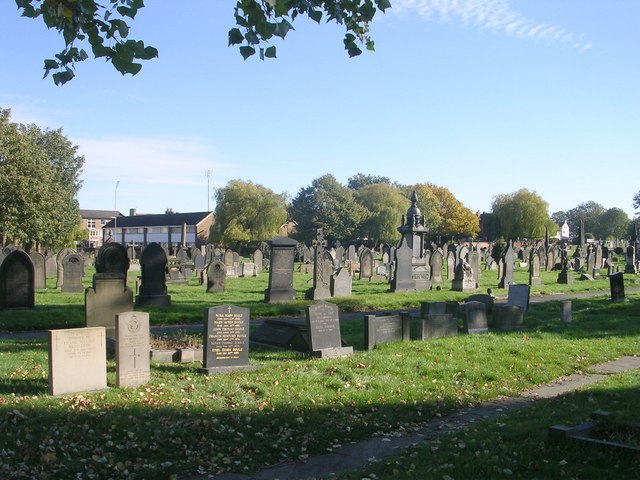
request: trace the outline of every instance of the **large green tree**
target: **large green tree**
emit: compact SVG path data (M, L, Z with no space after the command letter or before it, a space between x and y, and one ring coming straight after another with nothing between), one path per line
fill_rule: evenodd
M84 47L89 47L95 58L104 58L123 74L137 74L143 66L138 61L156 58L159 51L141 41L129 38L130 24L144 4L142 0L107 0L100 2L93 0L15 0L22 16L41 19L47 27L58 30L62 35L65 46L55 57L44 61L46 75L53 72L52 77L56 84L63 84L73 78L76 64L90 57ZM239 45L240 54L246 59L258 52L261 59L276 57L276 47L269 44L273 37L284 38L293 27L293 23L299 16L305 16L319 23L323 20L343 25L346 32L343 40L346 51L352 57L362 53L361 46L373 51L374 43L369 34L369 24L378 11L384 11L391 6L388 0L237 0L234 9L235 26L228 31L228 45ZM176 3L176 8L184 8L182 4Z
M290 209L290 217L298 223L296 239L308 244L315 236L315 230L322 227L324 236L332 243L337 240L344 244L355 242L362 239L362 226L369 215L368 209L356 202L353 191L338 182L332 174L326 174L314 180L310 186L301 189L292 201Z
M396 244L400 237L398 229L400 225L402 213L406 212L408 203L405 195L398 189L386 183L373 183L361 187L354 193L356 201L370 212L368 217L362 224L361 235L373 246L383 243Z
M514 193L497 195L494 199L492 206L492 213L497 217L500 235L507 239L522 238L534 239L544 237L545 227L550 227L553 223L549 216L548 209L548 203L537 194L524 188Z
M607 210L601 214L596 225L596 227L593 231L597 239L605 239L609 238L613 239L617 239L626 237L630 222L628 215L621 208L614 207Z
M438 186L431 184L427 184L438 201L436 206L440 221L438 228L438 233L444 236L459 237L476 237L480 231L479 218L475 213L463 205L447 188Z
M596 231L597 231L600 218L606 210L604 206L594 201L589 201L580 204L576 207L567 211L567 223L569 227L571 235L575 236L578 235L580 221L583 222L585 233L589 233L596 237Z
M279 228L287 219L287 199L285 194L277 194L268 188L251 182L236 179L228 182L226 186L216 190L216 197L215 220L212 233L212 240L225 246L237 248L243 244L254 243L268 240L279 234Z
M62 130L43 130L35 125L21 125L10 122L10 111L0 109L0 230L6 242L18 243L27 248L35 244L53 248L68 245L78 230L80 219L76 196L81 185L79 177L84 161L84 157L77 155L77 148L63 135Z

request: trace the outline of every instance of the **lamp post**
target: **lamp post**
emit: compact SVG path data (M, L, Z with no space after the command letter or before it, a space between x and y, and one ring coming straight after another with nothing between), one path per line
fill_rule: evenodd
M116 236L117 232L116 233L117 225L117 192L119 185L119 181L116 181L114 196L114 237Z
M213 171L209 169L204 171L207 178L207 210L209 213L210 209L210 177Z

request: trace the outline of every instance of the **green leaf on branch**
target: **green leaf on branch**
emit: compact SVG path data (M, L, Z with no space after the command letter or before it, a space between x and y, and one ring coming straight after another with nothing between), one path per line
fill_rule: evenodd
M275 30L274 34L279 37L284 39L286 35L289 31L293 29L293 26L286 20L282 20L282 22L278 23Z
M385 10L392 7L391 2L390 4L389 0L375 0L378 8L380 10L383 12L385 12Z
M228 46L230 46L242 43L244 41L244 37L238 28L234 28L230 30L229 29L228 38L229 36Z
M274 46L269 46L265 51L264 55L268 58L276 58L276 47Z
M244 60L255 54L255 48L250 46L243 46L239 48L241 54Z
M319 24L322 18L323 14L324 13L320 10L309 10L308 15L314 21Z

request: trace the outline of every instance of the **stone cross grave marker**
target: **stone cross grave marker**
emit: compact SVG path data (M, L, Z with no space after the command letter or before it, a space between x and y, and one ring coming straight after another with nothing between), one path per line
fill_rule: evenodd
M49 394L56 395L107 389L106 346L106 333L104 327L92 327L90 328L82 328L50 330L49 335L48 353L49 359Z
M135 387L145 384L150 380L150 347L149 314L145 312L137 312L129 311L116 314L116 386L121 387Z

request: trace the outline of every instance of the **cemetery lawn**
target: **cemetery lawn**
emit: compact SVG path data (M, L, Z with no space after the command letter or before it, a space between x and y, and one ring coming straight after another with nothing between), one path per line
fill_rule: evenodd
M167 289L172 301L171 308L136 308L150 314L150 325L189 324L202 324L204 308L227 304L250 308L251 319L284 316L304 316L304 309L312 302L304 299L305 291L312 286L312 275L300 273L296 270L294 274L295 301L273 304L264 303L264 292L268 285L268 273L248 278L228 278L226 293L207 293L205 286L199 284L195 276L190 279L188 285L167 284ZM46 290L36 291L35 310L0 311L0 331L22 331L85 327L84 304L84 293L62 293L55 289L55 277L48 277ZM329 300L337 304L341 313L354 312L369 312L378 310L395 311L419 307L421 301L461 301L471 294L451 291L451 281L444 281L443 289L413 293L390 293L388 281L383 277L376 277L373 282L353 280L353 293L351 297L334 298ZM558 271L541 272L542 285L531 286L531 295L592 291L597 290L605 292L609 291L609 281L603 269L601 276L594 281L579 281L579 274L573 273L575 280L571 285L557 284ZM506 298L508 290L495 288L498 282L496 272L483 270L477 293L486 293L488 287L496 297ZM528 284L528 270L516 267L514 271L515 282L522 284ZM625 287L640 286L640 275L625 275ZM138 272L129 271L128 284L135 296ZM86 266L83 286L90 287L95 269Z
M427 440L422 444L400 456L386 458L359 471L337 476L342 480L383 479L505 479L509 478L538 479L564 478L600 480L604 478L638 478L640 459L637 452L633 453L581 443L564 442L557 444L549 441L548 428L555 425L576 426L591 420L590 416L598 410L610 412L618 422L638 423L638 405L640 401L640 371L635 370L612 376L601 382L584 387L579 390L557 398L539 400L531 407L506 414L498 419L479 423L474 426ZM640 448L640 438L637 434L604 439Z
M47 348L45 340L0 340L0 478L122 478L155 479L190 473L251 472L268 465L300 460L335 449L337 445L370 437L412 430L440 414L502 396L517 396L527 388L578 372L588 372L590 366L625 355L640 355L639 293L632 293L628 302L613 303L602 297L573 300L573 323L559 321L559 302L532 304L526 320L526 331L461 336L433 340L383 344L371 351L357 351L351 358L315 359L292 352L250 351L250 363L260 367L257 371L208 376L197 373L201 364L151 364L151 382L138 388L112 388L99 392L54 397L47 395ZM499 478L507 476L557 478L564 470L569 478L588 478L577 474L582 459L577 450L552 448L543 442L547 427L554 424L573 424L584 421L592 411L599 408L637 417L639 374L630 372L565 398L545 402L486 425L439 440L401 460L394 459L366 470L383 479L397 473L400 478ZM342 321L342 336L358 350L363 346L363 321ZM115 386L115 364L108 361L108 385ZM623 473L627 464L616 458L608 470L618 467ZM436 457L437 465L426 461Z

